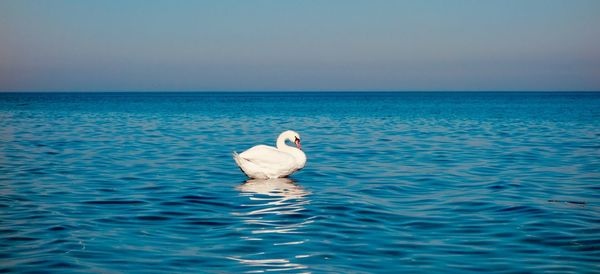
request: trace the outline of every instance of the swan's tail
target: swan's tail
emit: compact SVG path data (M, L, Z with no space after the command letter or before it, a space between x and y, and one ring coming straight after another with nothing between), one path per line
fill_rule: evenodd
M233 151L232 154L232 156L235 161L237 165L241 167L239 156L239 154L237 152Z
M246 174L246 172L242 167L242 159L237 152L233 151L232 154L233 158L237 165L240 170L245 174Z

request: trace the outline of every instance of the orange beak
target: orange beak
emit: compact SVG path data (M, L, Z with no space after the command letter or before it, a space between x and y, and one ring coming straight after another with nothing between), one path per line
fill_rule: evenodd
M296 138L294 142L295 143L297 148L301 150L302 150L300 142L300 139Z

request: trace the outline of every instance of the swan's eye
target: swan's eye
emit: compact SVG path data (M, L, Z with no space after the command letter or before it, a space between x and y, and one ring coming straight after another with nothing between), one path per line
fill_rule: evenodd
M295 142L299 142L300 140L296 135L295 138Z

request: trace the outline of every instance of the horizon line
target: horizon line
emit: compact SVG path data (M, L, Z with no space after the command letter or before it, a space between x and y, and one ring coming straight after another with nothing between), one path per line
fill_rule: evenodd
M530 92L535 93L550 92L554 93L563 92L587 92L591 93L596 92L600 92L600 90L74 90L70 91L60 90L24 90L20 91L16 90L0 90L0 93L222 93L275 93L292 93L296 92L311 93L327 92L334 93L350 93L354 92L359 93L371 92L380 93L413 93L422 92L426 93L443 92L452 93L467 92L498 93L500 92L507 93Z

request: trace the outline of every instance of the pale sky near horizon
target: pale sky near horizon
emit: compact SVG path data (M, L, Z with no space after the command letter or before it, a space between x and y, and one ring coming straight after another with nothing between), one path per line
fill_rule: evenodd
M0 4L0 91L278 91L301 90L457 91L490 90L523 91L600 91L600 0L525 0L479 1L472 0L374 1L333 0L329 1L150 1L2 0Z

